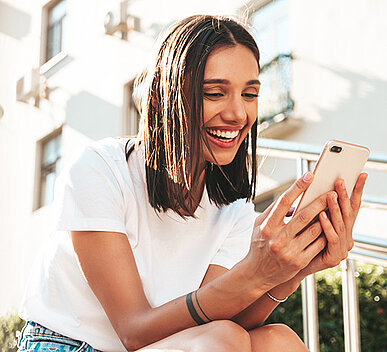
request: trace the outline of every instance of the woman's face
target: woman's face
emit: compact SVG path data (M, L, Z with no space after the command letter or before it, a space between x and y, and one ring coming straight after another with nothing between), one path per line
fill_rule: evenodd
M221 47L214 50L208 57L204 73L203 92L203 131L206 135L213 157L205 144L203 145L204 159L219 165L226 165L232 162L240 146L257 118L258 108L258 95L260 87L260 83L258 79L259 70L257 61L251 50L240 44L232 47Z

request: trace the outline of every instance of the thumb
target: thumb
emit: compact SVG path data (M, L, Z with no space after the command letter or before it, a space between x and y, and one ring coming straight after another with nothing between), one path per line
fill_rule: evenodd
M255 221L255 225L253 226L259 226L263 223L270 213L272 209L276 203L276 201L274 201L269 205L270 206L266 208L264 212L263 212L259 215L258 216Z

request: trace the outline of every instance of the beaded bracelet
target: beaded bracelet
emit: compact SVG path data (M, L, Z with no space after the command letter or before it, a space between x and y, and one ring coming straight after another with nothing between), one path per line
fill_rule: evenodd
M282 303L286 301L289 298L287 297L283 298L285 299L278 299L273 296L268 292L266 292L266 294L269 298L278 303Z

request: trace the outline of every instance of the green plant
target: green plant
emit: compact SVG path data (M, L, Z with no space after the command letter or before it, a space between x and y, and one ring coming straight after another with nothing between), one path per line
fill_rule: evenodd
M361 340L362 352L370 351L387 352L387 323L386 319L387 303L387 272L385 268L369 264L357 263L356 275L358 284L360 318ZM318 300L320 352L340 352L344 351L344 338L341 272L338 268L322 271L316 275ZM301 290L299 287L296 292L289 297L288 301L278 306L265 323L282 322L288 325L301 337L303 337L302 316Z
M17 351L17 336L21 331L25 323L17 314L13 313L9 313L6 317L0 317L0 352L13 352Z

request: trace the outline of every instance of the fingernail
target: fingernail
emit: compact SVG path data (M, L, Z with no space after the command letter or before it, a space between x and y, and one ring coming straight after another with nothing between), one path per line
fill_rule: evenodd
M326 219L327 219L327 216L325 212L324 211L321 213L323 218Z
M337 202L337 195L335 192L332 197L333 200L336 204Z
M311 180L313 175L312 174L311 172L306 172L308 173L305 173L303 177L305 181L309 181Z

